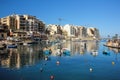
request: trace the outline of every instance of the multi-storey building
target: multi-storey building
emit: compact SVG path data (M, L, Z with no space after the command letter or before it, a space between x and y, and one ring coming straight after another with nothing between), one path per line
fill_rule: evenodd
M49 35L53 35L57 33L57 25L55 25L49 24L48 26L47 24L47 28L49 31Z
M88 27L90 28L87 28L87 33L88 37L99 38L100 38L99 31L98 29L92 27Z
M13 14L15 15L6 16L8 17L1 18L0 22L2 23L0 24L6 24L8 27L8 29L12 29L13 31L18 30L26 31L33 32L38 32L43 33L45 30L45 24L34 16L28 15L21 15Z
M1 24L1 17L0 19L0 26Z
M81 26L79 27L78 27L77 31L78 29L78 37L81 38L87 37L87 32L85 27Z
M2 39L6 39L7 37L7 28L6 27L8 26L4 25L1 25L0 23L0 41Z
M50 35L58 34L62 35L62 27L59 25L55 25L50 24L46 26L48 27L46 28L50 31Z
M1 18L0 23L1 21L1 24L9 26L8 27L8 29L12 29L12 30L16 29L16 27L15 18L11 16L9 16Z
M77 28L75 26L67 24L67 25L64 26L64 31L65 29L68 33L68 37L75 37L77 30Z
M26 22L26 20L23 15L12 15L15 19L16 20L16 24L17 30L26 30L26 25L27 27Z

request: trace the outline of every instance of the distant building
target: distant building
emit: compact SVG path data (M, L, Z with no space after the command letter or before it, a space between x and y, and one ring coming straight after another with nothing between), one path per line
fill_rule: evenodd
M80 26L77 28L78 32L78 36L79 38L83 38L87 37L87 29L85 27L81 26Z
M46 30L50 31L49 32L49 35L53 35L57 33L57 25L49 24L48 26L47 24Z
M76 27L72 25L67 24L63 27L64 29L65 30L66 30L68 34L68 37L75 37L77 30L77 28Z
M89 28L87 28L87 33L88 37L96 38L100 38L99 31L98 29L91 27Z
M60 25L56 25L51 24L47 25L47 30L51 31L48 33L51 35L59 34L62 35L62 27Z

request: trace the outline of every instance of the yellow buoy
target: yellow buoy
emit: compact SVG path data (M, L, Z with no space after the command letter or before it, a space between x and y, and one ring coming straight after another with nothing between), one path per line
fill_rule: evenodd
M116 62L112 61L112 65L116 64L114 63Z

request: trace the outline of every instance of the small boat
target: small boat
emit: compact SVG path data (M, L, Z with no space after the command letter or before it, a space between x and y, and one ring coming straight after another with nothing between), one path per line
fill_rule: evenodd
M27 42L27 44L33 44L32 40L31 42Z
M27 43L23 43L24 46L29 44L27 44Z
M91 53L91 55L96 56L98 55L98 52L95 50L94 49Z
M6 48L6 44L2 44L1 46L0 44L0 50L2 50Z
M0 50L3 50L4 48L4 46L0 46Z
M120 49L120 46L110 46L106 44L103 44L104 46L112 48Z
M46 56L45 55L44 60L49 61L52 59L48 56Z
M69 56L70 56L70 50L66 49L63 49L63 54Z
M17 45L15 44L11 44L7 45L7 48L17 48Z
M110 55L110 53L104 50L103 53L105 55Z
M50 55L51 54L51 50L45 50L42 52L46 55Z
M57 49L56 52L56 53L57 56L61 56L62 54L62 50L61 49Z

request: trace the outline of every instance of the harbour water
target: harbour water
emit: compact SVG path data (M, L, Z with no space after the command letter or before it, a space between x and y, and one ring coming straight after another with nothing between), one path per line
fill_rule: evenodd
M2 51L0 52L6 52L1 54L0 55L0 80L120 80L120 53L118 49L116 49L108 48L102 45L106 42L86 41L84 42L67 42L63 43L55 44L50 47L47 48L50 48L52 51L53 52L49 55L47 60L45 58L46 55L44 55L41 49L41 44L37 44L26 46L21 45L16 49L10 49ZM68 48L70 51L70 55L64 55L58 56L57 54L59 51L61 46L63 48ZM106 49L109 54L103 54L104 49L105 51ZM91 52L96 51L95 55Z

